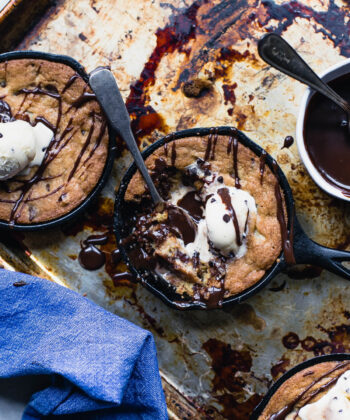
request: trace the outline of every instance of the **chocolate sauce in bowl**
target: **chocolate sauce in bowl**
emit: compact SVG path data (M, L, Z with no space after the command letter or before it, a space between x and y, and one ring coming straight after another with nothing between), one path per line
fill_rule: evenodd
M314 166L328 183L341 190L345 196L350 196L350 136L347 126L347 116L345 112L335 104L327 98L317 92L311 99L307 108L306 113L304 127L304 140L306 149ZM350 102L350 74L339 77L328 84L346 100Z

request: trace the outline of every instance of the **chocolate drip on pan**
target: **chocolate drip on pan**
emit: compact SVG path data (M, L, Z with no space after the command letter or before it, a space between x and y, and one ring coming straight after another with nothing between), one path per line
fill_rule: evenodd
M282 150L283 148L287 148L291 147L294 142L294 138L291 136L286 136L284 140L284 145L283 143Z
M106 258L104 252L97 248L95 245L103 245L107 243L108 239L108 233L104 233L99 235L92 235L87 238L81 242L81 250L78 257L79 262L82 267L88 270L96 270L100 268L105 264Z

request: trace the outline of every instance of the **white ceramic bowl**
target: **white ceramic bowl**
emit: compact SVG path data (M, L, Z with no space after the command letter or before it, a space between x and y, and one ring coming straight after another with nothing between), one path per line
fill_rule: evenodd
M315 92L308 88L302 99L297 120L296 133L296 141L299 153L302 161L308 171L309 174L316 184L326 192L331 195L346 201L350 201L350 197L347 197L336 187L327 182L322 176L312 162L306 149L303 134L305 115L306 110L310 100L314 93ZM331 67L321 74L320 76L324 81L328 82L346 74L350 73L350 59L348 59Z

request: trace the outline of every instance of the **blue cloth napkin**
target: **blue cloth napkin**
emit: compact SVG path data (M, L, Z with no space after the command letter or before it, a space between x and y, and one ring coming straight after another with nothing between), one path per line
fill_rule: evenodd
M0 377L5 378L28 375L51 375L51 385L33 395L23 415L23 420L36 419L99 419L103 420L110 419L167 419L167 411L158 369L155 346L152 334L108 312L75 292L45 280L0 269Z

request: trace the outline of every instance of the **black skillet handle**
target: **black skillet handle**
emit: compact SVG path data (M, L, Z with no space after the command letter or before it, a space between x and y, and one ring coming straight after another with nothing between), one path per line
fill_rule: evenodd
M343 266L342 262L346 261L350 261L350 252L328 248L318 244L310 239L305 233L301 227L299 222L295 217L294 222L293 248L295 260L297 264L310 264L322 267L346 279L350 280L350 270Z

